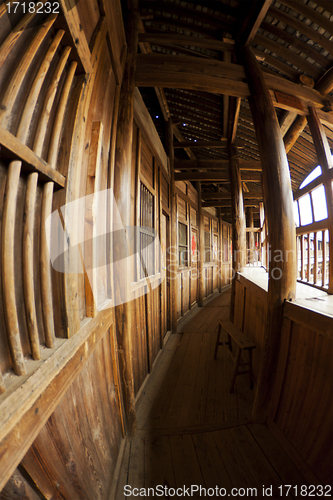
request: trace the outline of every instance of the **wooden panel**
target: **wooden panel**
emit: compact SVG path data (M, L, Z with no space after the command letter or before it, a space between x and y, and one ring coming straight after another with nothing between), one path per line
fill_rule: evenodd
M213 233L217 234L218 232L218 222L216 220L212 220L212 227Z
M135 356L133 356L134 388L135 394L137 394L144 380L148 373L148 348L146 326L146 308L145 297L144 295L137 298L134 303L134 323L135 327L133 333L133 339L132 343ZM138 289L138 295L140 292Z
M283 384L281 391L280 400L274 421L288 441L311 468L323 484L331 484L332 476L333 450L333 436L332 432L333 410L332 396L333 390L333 367L332 363L333 349L333 343L332 334L328 337L316 332L310 328L293 322L286 361L282 360L284 356L279 357L279 363L285 362L285 368ZM284 329L283 334L287 333Z
M190 208L190 221L191 225L196 226L197 226L197 212L191 205Z
M140 174L144 176L145 180L148 182L151 187L154 187L154 177L153 170L154 164L153 155L150 148L147 140L142 133L141 146L141 155Z
M169 208L169 185L168 181L164 175L162 173L161 178L161 188L162 200L162 204L164 204L166 208Z
M181 306L181 302L182 296L181 298L181 293L178 293L177 313L177 319L179 319L182 315ZM181 290L181 273L178 273L176 278L177 282L176 285L178 290Z
M22 466L45 497L59 497L75 499L107 499L119 449L121 438L121 433L112 369L110 335L109 330L104 337L98 343L95 351L87 362L85 368L72 384L23 459Z
M187 193L187 187L186 182L182 181L178 181L174 184L176 184L176 188L177 188L183 193L186 195Z
M196 205L197 205L198 201L198 197L196 189L189 183L188 186L188 192L187 194L191 201Z
M210 221L209 217L205 216L204 215L203 220L204 231L208 231L209 233L210 229Z
M186 222L187 220L187 211L186 202L180 197L178 197L178 202L177 206L178 214L178 219L183 222Z
M241 283L236 279L235 284L235 303L234 322L235 326L239 328L242 332L243 330L243 320L244 308L245 292L245 288L243 284Z
M190 306L190 271L188 270L182 272L182 315L183 315L189 310Z

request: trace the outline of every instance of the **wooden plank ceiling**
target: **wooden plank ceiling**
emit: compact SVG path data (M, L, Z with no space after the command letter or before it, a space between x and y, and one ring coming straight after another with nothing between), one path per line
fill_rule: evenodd
M290 95L291 81L302 96L304 111L304 99L327 99L322 112L324 128L331 148L333 148L333 112L329 110L332 105L333 71L333 0L226 0L139 0L141 19L139 45L141 54L158 55L170 64L174 61L187 63L194 56L200 65L217 61L231 64L237 80L243 81L236 55L238 45L251 44L259 61L270 82L277 78L281 87L281 78L285 79L286 93ZM175 149L175 156L178 172L186 173L190 181L192 174L210 172L209 179L215 179L211 171L219 170L221 180L228 172L227 161L226 139L239 145L239 153L243 170L258 170L260 158L249 105L246 97L239 97L238 90L225 95L184 88L175 88L171 85L153 88L148 84L140 90L162 139L164 132L164 120L171 116L174 123L175 140L184 143ZM289 163L293 190L297 189L302 181L317 164L316 154L308 126L305 127L288 153ZM277 104L276 111L285 141L293 142L295 135L290 127L299 116L296 108ZM214 182L208 180L202 184L203 200L207 193L209 200L217 192L229 193L228 180ZM261 191L260 172L243 172L247 174L244 191L257 194L256 205ZM210 147L201 147L203 141L210 141ZM138 67L143 60L138 57ZM181 163L191 158L192 162Z

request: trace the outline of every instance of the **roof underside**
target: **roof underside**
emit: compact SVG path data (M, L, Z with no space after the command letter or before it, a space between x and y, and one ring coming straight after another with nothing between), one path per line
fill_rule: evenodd
M316 85L320 79L333 65L333 2L329 0L285 0L281 1L247 0L198 0L190 2L178 0L140 0L141 23L140 50L144 55L148 53L178 56L194 56L198 58L236 63L235 42L240 39L249 40L264 71L284 78L300 85ZM175 125L175 135L178 140L197 141L218 141L229 136L237 98L219 94L193 90L163 87L163 99L158 88L139 88L159 132L163 136L163 115L169 112ZM307 125L288 154L292 185L292 190L296 189L317 164L316 154L310 132ZM260 160L257 142L248 101L241 98L235 140L239 148L239 158L245 160ZM226 148L193 148L189 149L175 149L175 156L179 159L218 160L227 158ZM284 136L298 114L276 107L277 116ZM229 191L229 184L203 183L202 192ZM244 183L244 191L261 192L260 182L251 181ZM333 148L333 126L325 123L324 128L331 148ZM192 37L193 41L182 38L177 35ZM220 42L216 49L212 41ZM332 98L332 91L327 97Z

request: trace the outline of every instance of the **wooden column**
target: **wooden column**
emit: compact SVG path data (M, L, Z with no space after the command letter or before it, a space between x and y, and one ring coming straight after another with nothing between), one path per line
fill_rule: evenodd
M169 117L167 124L167 150L169 158L170 174L170 195L171 217L170 246L167 253L168 257L168 265L170 280L170 305L171 329L172 333L177 333L177 323L178 291L177 283L178 271L178 258L177 235L178 230L177 213L177 204L175 183L174 170L174 159L173 136L173 128L172 119Z
M253 265L255 252L254 236L254 232L250 230L249 235L249 263ZM247 207L247 227L251 228L252 229L254 228L253 215L253 207Z
M198 277L199 281L198 286L199 286L198 301L198 306L202 308L205 294L205 280L204 267L205 255L204 232L204 227L202 211L202 206L201 183L199 182L194 183L198 193Z
M237 147L229 143L228 144L229 167L230 175L231 199L232 211L232 266L233 272L232 287L230 305L230 319L233 323L234 317L235 291L235 285L236 273L241 271L245 265L246 249L245 226L246 228L245 220L243 196L241 177L237 148Z
M129 15L127 30L129 35L127 57L120 94L119 111L118 117L115 158L114 183L114 194L116 206L114 213L118 212L121 220L115 220L113 228L117 235L114 241L113 249L114 253L114 287L115 313L119 352L119 362L124 394L124 401L126 416L126 426L129 436L133 435L136 425L136 419L134 395L133 359L132 340L133 316L132 311L133 307L132 302L127 300L130 296L129 288L133 275L127 259L125 259L129 245L127 232L123 229L131 225L131 215L132 207L131 201L132 157L132 145L133 131L135 76L136 57L138 41L138 32L139 12L133 9ZM125 260L127 264L122 264Z
M251 96L249 101L258 143L262 168L262 179L266 221L268 227L271 254L269 274L267 323L265 330L261 363L253 411L253 418L260 421L266 421L274 381L281 334L283 306L284 300L291 300L295 297L296 283L296 236L293 212L293 202L288 162L279 125L268 88L265 81L259 64L251 47L243 47L239 52L239 58L243 60L244 67L247 78Z
M308 122L316 150L319 165L321 165L323 177L323 182L326 194L328 217L329 241L329 252L330 257L329 262L329 286L328 293L333 294L333 205L332 182L329 176L329 169L333 168L330 149L323 127L319 119L315 108L310 107L309 110Z
M219 281L218 279L219 292L222 293L223 285L224 287L223 278L223 228L221 212L221 208L218 208L219 227L218 231L219 237L219 244L218 246L219 250L218 263Z
M260 226L261 230L260 235L260 243L261 267L262 265L265 269L267 268L266 259L266 226L265 219L264 206L262 202L260 202L259 205Z

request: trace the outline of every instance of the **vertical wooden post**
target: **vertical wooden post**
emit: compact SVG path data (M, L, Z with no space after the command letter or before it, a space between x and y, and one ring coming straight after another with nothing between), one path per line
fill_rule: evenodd
M255 248L254 241L254 232L250 230L249 235L249 263L253 265L254 263ZM247 227L251 228L252 229L254 228L253 215L253 207L247 207Z
M242 270L245 265L246 250L245 227L245 220L243 194L237 148L235 145L228 143L229 168L230 174L231 199L232 211L232 271L232 285L230 305L230 319L233 323L234 317L235 295L235 284L236 274Z
M199 281L198 302L198 306L202 308L205 294L205 280L204 267L205 255L204 232L204 227L202 211L201 183L199 182L194 183L198 193L198 229L198 277Z
M261 257L261 266L262 266L266 269L267 266L266 261L266 228L265 219L264 206L262 202L260 202L259 205L260 225L261 230L260 237L260 245L261 253L260 251Z
M268 409L276 371L277 355L279 349L282 324L282 317L284 300L291 300L295 297L296 283L296 235L293 212L293 204L289 168L284 145L279 125L268 88L265 81L259 64L251 47L247 46L239 50L239 57L243 62L251 95L249 101L258 143L262 168L263 192L267 227L268 225L271 255L269 273L267 324L265 330L261 363L253 411L253 419L261 421L266 421Z
M313 139L319 164L321 165L323 177L323 184L325 189L327 205L328 215L329 243L329 253L330 257L329 262L329 286L328 293L333 295L333 203L332 182L329 177L329 169L333 168L330 150L328 142L322 125L319 119L315 108L309 107L309 111L308 122Z
M173 136L173 130L172 119L169 117L167 124L167 140L170 171L170 195L171 217L171 230L170 247L167 252L168 256L168 264L170 280L170 284L171 328L172 333L177 333L177 318L178 296L177 280L178 268L178 259L177 236L178 225L177 220L177 213L176 192L174 174L174 159Z
M219 242L218 249L219 247L218 266L218 270L219 278L218 282L219 288L219 292L222 293L223 285L224 287L223 276L223 228L221 212L221 208L218 208L219 226L218 232L219 236Z
M134 395L132 332L133 326L132 301L126 300L131 296L128 289L133 275L133 270L124 257L130 247L126 228L130 226L132 206L129 202L131 197L133 121L134 115L134 99L136 58L138 42L138 32L139 14L137 10L132 10L129 15L128 30L129 35L127 57L120 94L119 111L118 117L115 158L114 184L115 209L122 220L114 220L114 235L117 230L117 236L114 240L113 248L114 276L114 286L115 314L119 351L119 362L124 394L124 400L126 415L126 424L128 435L133 435L136 425L136 417ZM127 263L122 265L123 261Z

